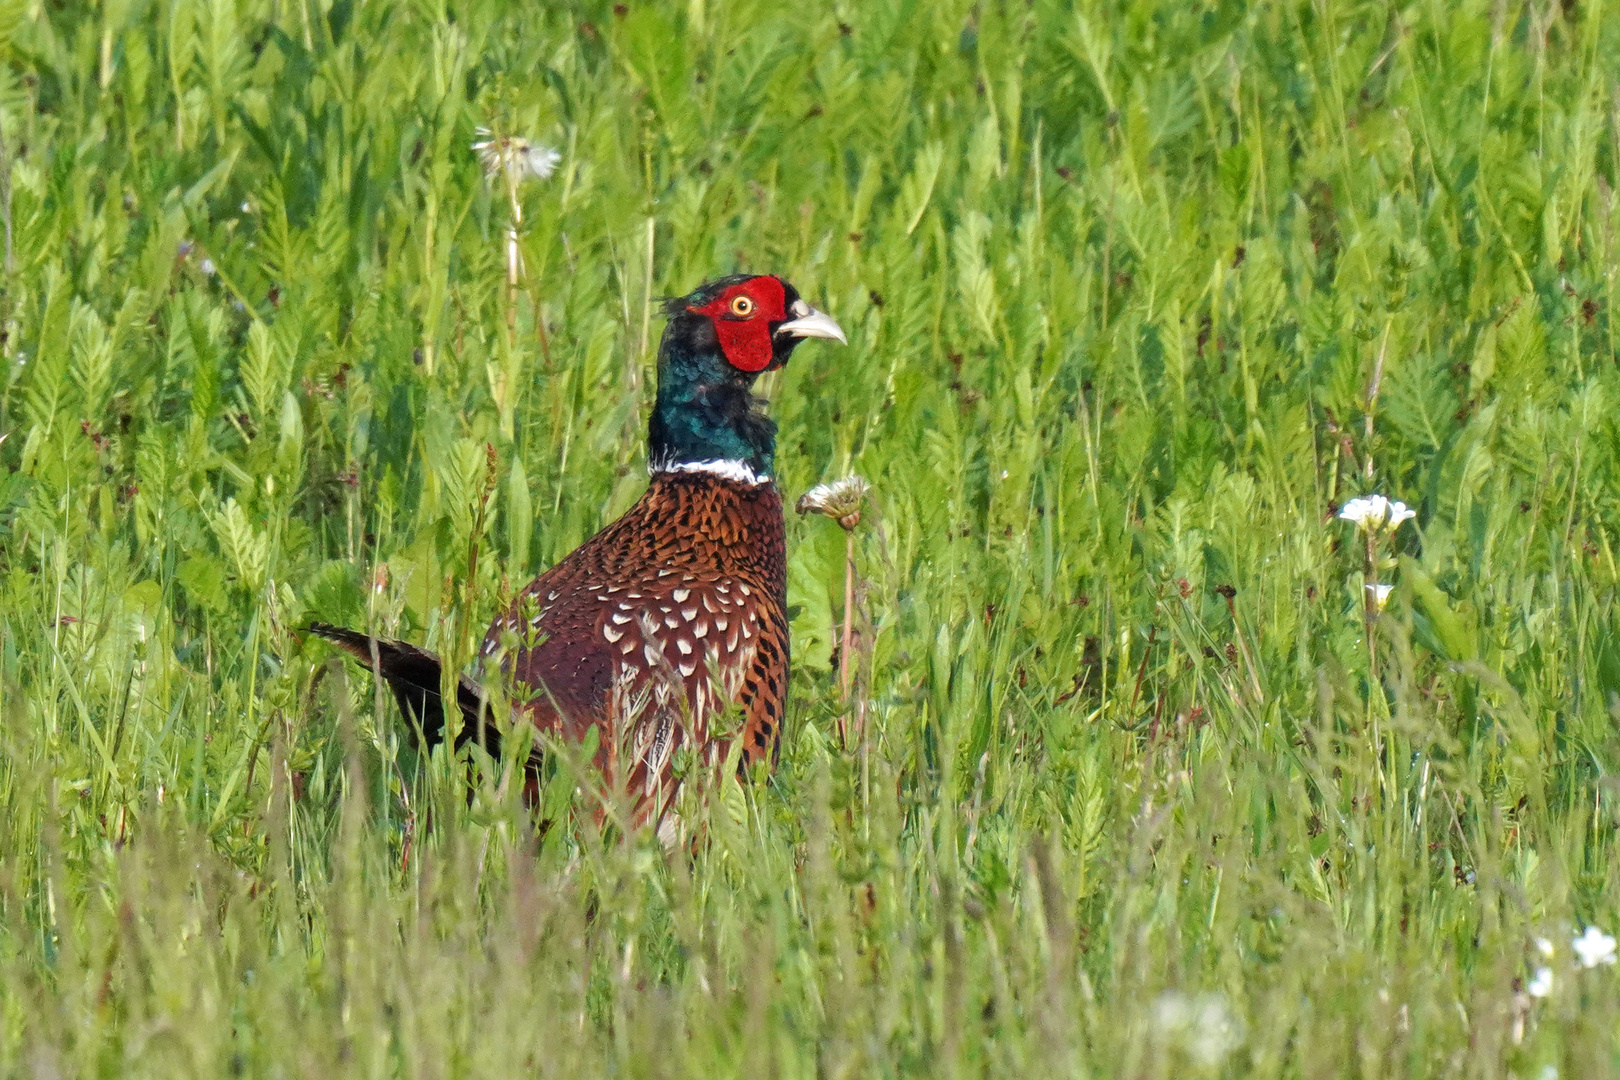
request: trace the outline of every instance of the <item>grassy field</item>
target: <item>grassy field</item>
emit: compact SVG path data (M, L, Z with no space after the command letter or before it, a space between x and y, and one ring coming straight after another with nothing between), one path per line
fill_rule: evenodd
M534 5L336 0L0 0L0 203L5 211L0 407L0 1070L7 1076L1599 1077L1620 1075L1620 970L1570 945L1588 927L1620 931L1619 283L1620 15L1614 0L1285 3L1031 0ZM563 767L545 797L563 824L537 836L506 761L415 752L387 695L297 628L314 617L423 641L461 663L500 601L639 495L659 299L735 269L780 272L849 331L850 347L809 346L769 381L784 496L856 470L875 487L858 539L856 701L870 732L865 751L839 744L844 533L824 517L789 521L795 665L788 732L776 776L709 792L693 852L596 832ZM556 176L490 185L471 146L479 126L557 146ZM1336 509L1376 491L1418 511L1394 531L1362 535Z

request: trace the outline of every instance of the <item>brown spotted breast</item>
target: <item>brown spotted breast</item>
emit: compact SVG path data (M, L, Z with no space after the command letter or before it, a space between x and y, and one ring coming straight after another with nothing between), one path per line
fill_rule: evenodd
M715 722L722 710L738 706L743 765L765 758L774 763L780 737L789 665L789 632L785 608L786 569L782 502L773 482L748 483L703 472L668 471L654 474L648 489L630 510L524 589L485 637L485 655L502 654L501 666L512 682L531 691L516 708L540 729L577 741L593 726L600 732L596 762L610 783L627 789L645 814L658 812L674 793L670 769L675 749L690 743L701 762L718 763L728 755L731 743Z

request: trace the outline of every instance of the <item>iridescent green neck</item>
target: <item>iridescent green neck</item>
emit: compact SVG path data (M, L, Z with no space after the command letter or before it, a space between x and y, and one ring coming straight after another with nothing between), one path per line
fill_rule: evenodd
M720 355L717 346L702 348L705 343L680 332L679 320L672 320L660 349L657 396L649 426L649 464L654 472L707 463L737 463L761 480L769 477L773 471L776 424L762 411L762 402L750 392L754 376L731 367Z

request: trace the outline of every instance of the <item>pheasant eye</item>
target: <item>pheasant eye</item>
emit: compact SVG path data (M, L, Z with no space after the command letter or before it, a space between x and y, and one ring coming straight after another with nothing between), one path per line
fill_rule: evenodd
M755 305L753 300L747 296L739 295L731 300L730 310L733 315L741 317L748 317L753 313Z

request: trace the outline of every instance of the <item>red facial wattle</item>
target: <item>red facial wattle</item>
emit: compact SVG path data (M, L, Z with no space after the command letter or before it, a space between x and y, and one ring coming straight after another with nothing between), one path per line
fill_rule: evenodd
M705 306L694 310L710 318L714 325L723 355L732 366L742 371L759 372L766 370L774 360L771 324L786 319L786 294L782 281L772 276L760 276L731 286Z

